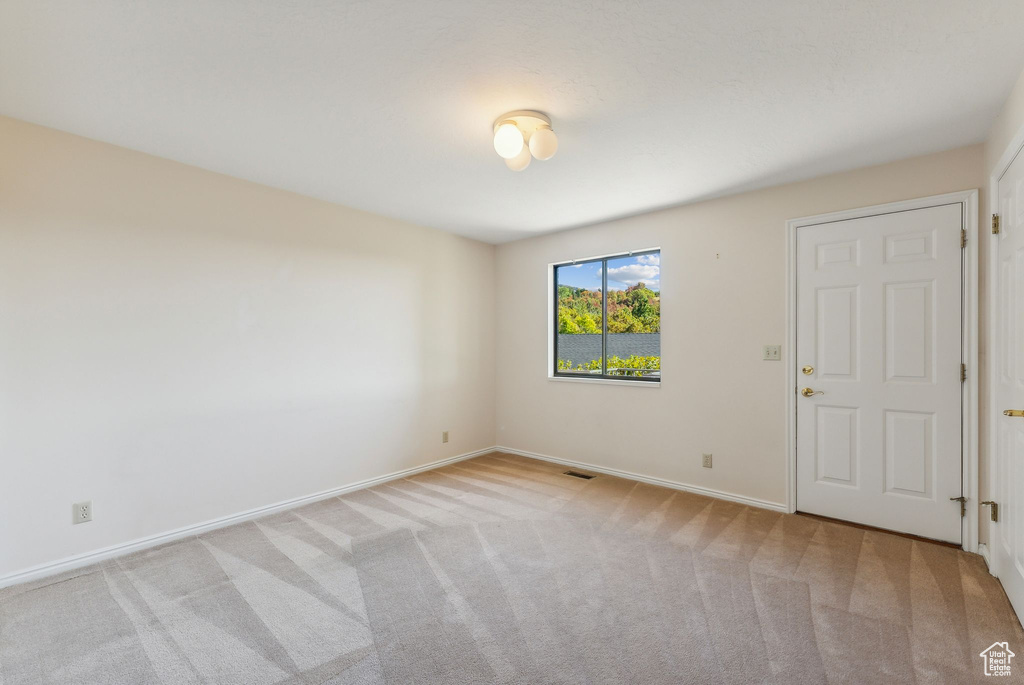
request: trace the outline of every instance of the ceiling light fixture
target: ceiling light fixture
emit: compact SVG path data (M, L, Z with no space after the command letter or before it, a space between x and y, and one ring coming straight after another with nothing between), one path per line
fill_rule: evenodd
M557 151L558 140L551 126L550 118L542 113L529 110L518 110L503 115L494 122L494 149L505 161L507 167L514 171L520 171L529 166L532 157L542 161L552 158Z
M502 157L506 159L511 159L516 157L524 147L524 137L514 121L508 120L496 124L494 134L494 147L497 153Z

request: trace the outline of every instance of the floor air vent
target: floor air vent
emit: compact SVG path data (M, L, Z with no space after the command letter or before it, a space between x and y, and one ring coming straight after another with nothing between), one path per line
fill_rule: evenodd
M564 472L564 476L565 475L588 480L593 478L596 476L592 475L586 474L571 470Z

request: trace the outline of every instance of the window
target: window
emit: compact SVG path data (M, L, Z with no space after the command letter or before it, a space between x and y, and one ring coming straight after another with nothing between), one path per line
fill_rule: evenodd
M660 249L638 252L554 265L554 377L598 378L660 382Z

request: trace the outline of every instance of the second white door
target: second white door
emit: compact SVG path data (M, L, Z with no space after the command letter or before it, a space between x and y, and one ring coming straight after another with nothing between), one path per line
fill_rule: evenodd
M996 522L989 524L989 539L993 572L997 575L1019 616L1024 616L1024 148L1017 155L998 182L999 233L991 238L996 241L996 258L990 267L996 270L995 306L992 315L996 323L989 348L992 352L993 407L996 435L990 446L992 457L990 464L992 483L990 494L998 505Z
M797 508L801 511L952 542L961 543L961 512L959 503L949 499L961 496L961 410L962 252L963 206L960 202L804 226L797 229L797 332L795 386L797 397Z

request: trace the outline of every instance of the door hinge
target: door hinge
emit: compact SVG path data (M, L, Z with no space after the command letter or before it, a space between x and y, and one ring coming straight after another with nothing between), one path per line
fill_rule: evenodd
M983 506L991 506L990 513L991 521L998 522L998 504L993 501L984 501L980 503Z
M965 248L967 244L967 233L965 229L961 229L961 234L960 243L961 249Z
M966 364L961 363L960 379L963 384L967 379L967 369Z
M966 504L967 498L963 496L948 498L952 501L958 502L960 503L961 515L962 519L966 514Z
M991 230L992 234L999 234L1000 230L1000 218L998 214L993 214L992 217Z

